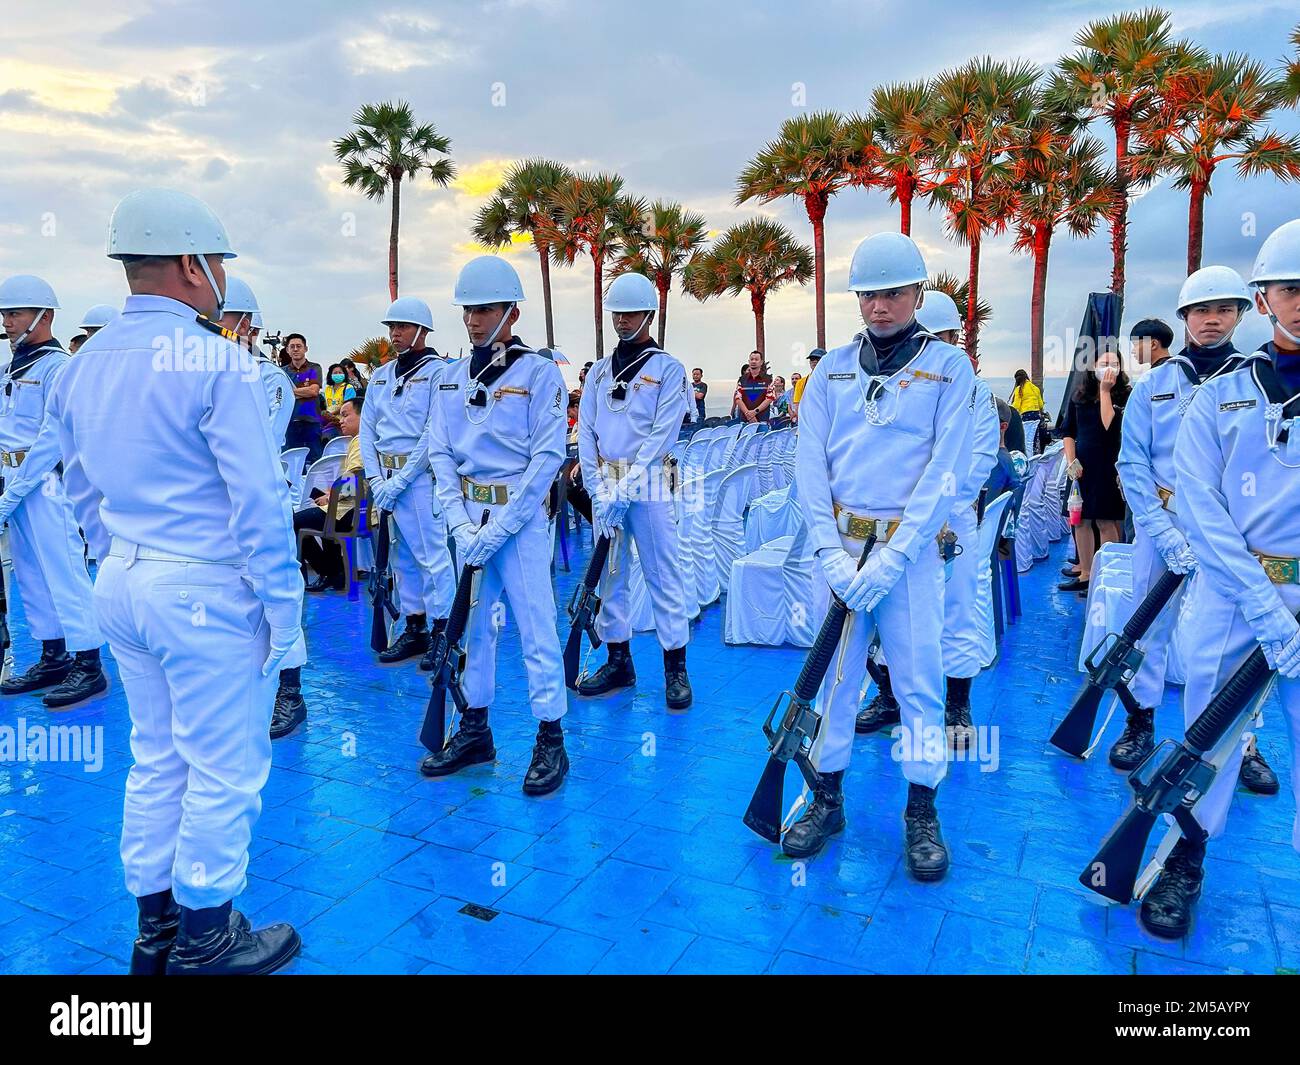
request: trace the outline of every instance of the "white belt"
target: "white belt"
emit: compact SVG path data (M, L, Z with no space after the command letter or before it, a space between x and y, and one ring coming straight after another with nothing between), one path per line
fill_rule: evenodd
M138 560L176 562L180 563L221 565L242 568L246 565L243 560L220 560L208 559L168 552L144 546L114 537L109 556L123 558L128 569Z

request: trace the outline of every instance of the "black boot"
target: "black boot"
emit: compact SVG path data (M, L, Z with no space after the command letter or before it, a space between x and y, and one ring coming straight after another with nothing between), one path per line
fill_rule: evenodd
M685 710L692 705L693 695L686 667L686 647L664 651L666 705L671 710Z
M108 681L102 669L99 649L76 651L73 665L62 684L46 694L42 700L45 706L52 709L67 708L107 691Z
M281 923L253 932L232 918L232 903L226 902L222 906L200 909L180 908L179 929L165 968L166 975L264 975L274 972L290 961L301 947L301 940L295 929L287 923Z
M391 664L425 654L429 649L429 633L426 626L426 619L424 614L407 615L405 630L387 649L378 653L378 660L385 664Z
M564 744L561 721L540 721L531 761L522 785L524 793L530 795L544 795L556 790L564 780L569 768L569 762Z
M908 872L918 881L934 881L942 879L948 870L949 860L948 852L943 842L938 816L934 803L937 790L910 782L905 813L905 862Z
M139 935L133 946L129 975L164 975L168 957L178 932L180 912L169 889L165 891L137 898L139 915L138 920ZM237 930L248 931L250 924L241 912L231 909L230 925Z
M310 593L323 592L334 586L335 582L333 578L323 575L318 575L315 579L305 584L305 591Z
M444 618L436 618L432 623L429 639L429 648L419 664L419 670L427 672L432 671L436 665L434 657L438 644L438 637L445 632L448 619Z
M859 734L873 733L900 723L899 706L894 697L887 667L882 666L878 668L880 676L877 693L866 707L857 714L854 731Z
M614 690L634 686L636 682L636 678L628 642L609 642L607 646L608 650L608 661L590 676L580 679L576 688L578 694L584 696L598 696Z
M279 685L275 701L269 733L271 739L278 739L288 735L306 720L307 706L301 693L300 676L300 668L281 670L279 677Z
M487 708L468 708L462 717L459 727L443 750L425 757L420 764L420 772L427 777L445 776L471 765L494 761L496 754L492 735L487 719Z
M782 839L782 850L788 856L797 858L812 856L819 852L831 836L843 830L846 823L844 815L842 786L844 770L819 774L812 801L801 818L793 824Z
M1193 906L1200 897L1204 875L1205 843L1191 843L1185 838L1178 840L1171 852L1159 877L1143 899L1140 910L1140 922L1154 934L1168 938L1180 938L1185 935L1190 925Z
M14 695L56 686L64 681L74 669L74 659L67 654L65 639L42 640L42 652L39 661L23 673L12 676L0 684L0 695Z
M1252 792L1263 795L1273 795L1279 791L1279 781L1276 774L1264 759L1256 747L1244 756L1239 771L1239 782Z
M1153 726L1154 708L1139 708L1136 713L1128 714L1124 730L1109 752L1109 761L1114 767L1125 770L1131 770L1137 767L1152 750L1154 746L1154 731Z
M946 677L946 685L945 723L949 747L954 751L964 751L974 742L975 732L972 724L969 694L973 678Z

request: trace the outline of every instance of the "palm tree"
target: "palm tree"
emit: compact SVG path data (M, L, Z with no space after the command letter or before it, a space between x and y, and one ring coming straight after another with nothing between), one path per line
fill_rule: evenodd
M1060 132L1069 125L1059 120L1060 116L1049 108L1039 112L1039 123L1047 129L1049 152L1028 151L1017 158L1012 180L1014 191L1013 218L1017 236L1013 250L1033 254L1034 270L1031 300L1031 379L1042 388L1045 296L1049 251L1055 229L1063 224L1075 238L1090 236L1114 204L1114 180L1104 164L1105 146L1096 137Z
M942 270L932 278L925 287L930 290L943 292L953 299L964 322L970 312L969 297L969 286L966 280L960 278L956 275ZM976 320L981 327L986 324L991 315L991 306L982 300L976 303L974 314Z
M1033 126L1038 69L1027 61L1003 62L983 56L938 76L934 81L931 106L924 119L924 130L934 152L936 177L925 189L933 202L945 208L949 233L970 248L968 280L972 306L978 303L979 258L984 233L999 234L1007 229L1014 200L1011 180L1016 160L1027 154L1046 152L1046 134ZM979 324L968 309L964 332L964 345L972 360L977 358Z
M530 237L539 255L544 307L547 347L555 347L550 276L550 249L543 230L543 221L548 215L550 199L560 184L574 175L564 164L536 157L513 165L504 177L498 190L480 209L472 231L475 240L489 247L502 247L510 245L516 235Z
M764 316L767 295L791 281L803 285L814 276L814 257L809 248L798 242L790 231L781 223L765 218L757 218L728 228L710 248L696 252L688 263L683 278L683 290L701 301L725 294L737 295L748 291L755 320L756 349L765 354Z
M1290 41L1296 51L1295 58L1288 63L1285 69L1287 102L1293 106L1300 105L1300 23L1290 35Z
M1262 126L1274 110L1286 105L1287 81L1244 55L1233 53L1202 59L1173 72L1157 106L1138 130L1138 148L1132 160L1134 172L1149 180L1159 173L1175 174L1174 187L1189 190L1189 210L1187 268L1189 273L1201 268L1205 197L1210 194L1213 175L1219 165L1234 160L1237 172L1244 177L1267 173L1285 181L1300 181L1300 136L1284 136Z
M925 132L925 116L930 108L931 89L924 81L880 86L873 92L871 100L874 153L872 172L864 183L889 190L890 202L898 204L900 209L900 232L910 235L913 201L918 192L923 192L935 178L932 146Z
M1116 164L1113 174L1114 188L1109 220L1113 260L1111 290L1123 301L1129 200L1130 192L1146 181L1133 173L1129 160L1133 131L1155 106L1169 73L1188 60L1194 51L1187 45L1173 40L1169 13L1155 8L1117 15L1090 23L1074 37L1079 51L1058 61L1057 74L1049 91L1063 111L1073 111L1080 105L1090 108L1093 115L1104 115L1114 131Z
M661 348L665 340L668 295L675 275L683 268L688 259L707 239L707 223L702 215L688 210L678 203L656 200L650 207L642 229L629 232L611 272L615 275L627 272L641 273L653 280L659 295L657 342Z
M624 194L624 181L620 176L611 174L572 175L557 185L548 199L548 209L541 218L538 231L550 248L552 258L557 264L572 265L580 254L587 254L593 263L595 341L596 359L603 358L603 276L605 263L615 256L630 232L643 226L647 209L643 201Z
M451 146L450 140L438 134L432 124L416 126L411 105L403 102L362 105L353 118L354 130L333 143L334 152L344 171L343 185L360 189L367 198L381 202L391 188L391 216L389 250L389 277L390 299L398 298L398 241L402 179L408 176L413 179L423 172L436 184L445 187L456 175L454 163L447 157Z
M750 200L766 203L781 197L801 199L813 229L815 266L815 302L817 345L825 347L825 263L824 218L830 198L850 181L849 154L842 117L834 112L822 111L790 118L783 123L776 139L768 144L747 164L738 177L735 201L738 205Z
M367 340L352 350L347 357L355 364L365 364L373 370L388 361L391 356L391 345L388 337L379 336Z

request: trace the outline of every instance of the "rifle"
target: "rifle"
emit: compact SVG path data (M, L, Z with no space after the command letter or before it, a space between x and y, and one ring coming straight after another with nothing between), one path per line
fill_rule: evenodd
M1132 897L1149 837L1159 814L1171 814L1186 839L1201 843L1208 837L1191 812L1196 800L1207 792L1218 770L1205 758L1244 715L1253 710L1253 704L1273 674L1261 648L1256 648L1188 728L1183 743L1165 739L1128 777L1135 794L1133 807L1112 827L1093 860L1078 878L1082 885L1114 901L1128 904Z
M1144 659L1146 653L1136 646L1183 583L1185 575L1165 571L1124 626L1120 634L1108 633L1084 661L1090 675L1085 686L1049 741L1065 753L1082 758L1090 746L1100 703L1106 691L1113 689L1127 712L1133 715L1139 708L1128 687Z
M578 683L583 634L587 634L593 648L599 648L602 642L595 628L595 619L599 611L601 602L596 592L607 558L611 543L611 537L601 536L597 540L583 578L575 589L567 608L572 623L563 654L566 686L573 691Z
M8 555L8 535L6 530L0 537L0 683L8 679L13 672L14 661L11 649L12 642L7 621L7 584L5 572L10 566Z
M808 785L815 786L817 774L811 763L811 754L821 723L821 716L814 711L813 703L835 656L850 610L837 596L832 595L831 605L793 688L779 696L762 727L769 746L769 758L743 819L746 826L772 844L780 841L786 764L793 759ZM857 565L860 570L877 540L873 532L868 538ZM773 722L785 705L779 727L773 728Z
M368 591L372 609L372 623L370 644L373 651L380 652L388 648L388 622L386 612L395 621L400 614L392 599L390 584L390 511L380 511L379 530L374 561L369 579Z
M439 753L446 745L446 694L450 691L458 712L463 714L469 705L460 683L466 660L466 651L462 645L471 605L474 576L480 567L463 566L461 571L449 617L433 648L432 688L420 734L420 742L432 753ZM489 521L490 511L484 509L480 527Z

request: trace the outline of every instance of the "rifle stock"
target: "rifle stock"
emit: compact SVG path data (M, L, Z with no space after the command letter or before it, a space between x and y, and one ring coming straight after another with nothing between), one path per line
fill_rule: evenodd
M564 650L565 685L571 690L575 689L579 678L583 635L588 636L594 649L602 645L595 628L595 620L600 608L600 598L595 594L606 563L611 544L609 536L602 536L597 539L582 580L576 589L568 606L571 625Z
M375 549L375 557L369 583L369 590L372 609L372 621L370 643L372 650L378 653L388 648L388 623L386 613L396 619L398 612L392 601L389 587L390 549L390 512L380 511L378 538Z

